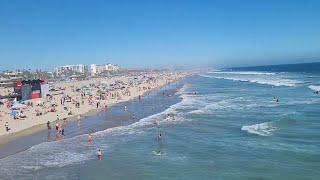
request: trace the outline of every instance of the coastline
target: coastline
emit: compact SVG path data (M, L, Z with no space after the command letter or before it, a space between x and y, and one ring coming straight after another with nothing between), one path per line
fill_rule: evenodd
M12 141L28 135L31 135L38 132L42 131L47 130L47 127L45 123L41 123L43 124L38 124L14 133L3 135L0 136L0 149L8 143ZM104 110L105 109L92 109L87 112L83 114L81 114L81 117L84 118L96 115L98 113ZM68 117L65 121L67 123L69 123L77 120L77 115L73 115L75 116ZM117 104L113 104L115 105L111 105L110 107L112 107ZM129 101L131 101L130 99Z
M56 111L52 113L48 111L48 107L51 102L47 102L44 107L33 106L24 110L27 115L27 118L13 120L10 116L10 111L6 109L2 112L5 112L5 116L2 115L0 125L4 127L4 122L9 122L10 132L5 132L4 128L0 128L0 147L4 139L12 139L14 136L28 132L30 132L29 128L40 126L41 127L50 121L52 127L54 122L64 122L81 117L104 110L106 107L108 108L120 103L129 101L136 98L144 96L149 92L185 78L188 74L178 74L161 76L161 74L149 75L156 78L157 82L143 82L138 85L129 86L124 90L120 89L109 92L109 94L117 95L115 98L108 97L104 100L96 100L99 89L95 88L92 92L96 96L81 98L84 103L78 108L74 108L75 102L73 102L61 105L57 102L66 95L71 95L72 101L80 101L80 94L74 91L75 87L80 87L84 85L94 84L98 84L103 81L109 83L113 83L117 81L128 82L131 76L106 79L98 79L66 83L64 82L54 86L66 89L60 93L53 95L53 102L60 105L56 106ZM43 98L31 101L35 104L39 104L38 101L42 102L47 101ZM34 111L39 111L40 108L44 115L36 116ZM125 91L130 91L129 96L123 94ZM95 106L96 102L100 104L99 108ZM67 113L72 109L72 116ZM122 94L119 98L118 93ZM67 107L68 111L63 110Z
M45 124L40 124L13 134L9 137L3 136L0 137L0 159L4 158L8 156L25 150L38 143L45 142L50 141L54 141L53 139L49 140L46 140L43 138L44 134L48 132ZM89 111L82 115L81 121L85 121L89 123L97 120L93 120L98 117L100 113L105 114L112 113L112 111L123 111L123 106L130 103L139 103L138 97L134 97L127 101L124 101L113 104L107 110L103 109L94 109ZM176 84L181 84L184 79L189 76L184 76L186 77L181 78L176 81L169 83L163 85L145 92L143 94L142 103L145 98L156 96L151 94L157 94L157 96L162 96L162 92L161 94L160 91L165 91L165 89ZM129 116L121 114L116 113L116 115L112 115L113 118L108 118L113 121L111 126L107 125L106 129L116 126L119 126L116 119L124 119L124 121L129 121L126 123L130 124L140 120L142 118L144 118L144 116L138 118L132 121ZM75 115L66 119L66 127L68 133L68 126L76 126L78 120ZM77 133L73 135L67 135L66 138L70 138L77 135L81 135ZM87 131L80 133L82 134L89 133L93 130L87 130ZM25 141L34 141L35 138L37 143L28 143ZM157 107L154 112L150 114L157 113ZM173 88L175 92L178 88ZM90 125L86 128L90 129ZM138 105L134 108L139 108ZM148 101L154 101L153 99ZM177 98L176 96L172 98ZM99 130L104 130L103 128ZM143 108L140 110L143 111Z

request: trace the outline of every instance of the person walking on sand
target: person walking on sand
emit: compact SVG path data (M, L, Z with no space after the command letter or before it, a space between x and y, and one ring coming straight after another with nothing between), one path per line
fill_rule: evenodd
M96 108L99 108L99 101L97 101L96 106Z
M9 132L10 130L10 128L8 122L6 122L5 125L6 132Z

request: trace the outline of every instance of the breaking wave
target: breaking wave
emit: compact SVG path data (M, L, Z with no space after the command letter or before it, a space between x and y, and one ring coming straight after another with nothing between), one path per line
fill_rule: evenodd
M213 71L215 72L211 72L209 73L218 74L232 74L247 75L275 75L276 73L267 72L263 72L249 71L236 71L238 72L232 71Z
M241 130L244 131L246 131L251 134L254 134L262 136L271 136L274 131L279 130L279 128L275 127L273 123L271 122L265 122L263 123L257 124L245 126L242 126Z
M308 86L311 90L316 91L320 91L320 85L312 85Z
M186 120L184 113L176 111L179 109L188 109L190 102L192 105L192 98L183 95L183 91L180 91L182 99L183 100L171 106L167 109L159 113L147 117L127 126L120 126L93 133L94 142L98 142L99 146L88 144L87 139L89 135L85 134L58 141L44 142L19 153L0 159L1 169L0 179L25 175L25 179L31 178L33 172L39 171L46 168L59 168L73 164L77 164L96 158L95 153L98 148L105 149L112 147L112 142L110 142L104 137L121 136L127 136L127 135L143 133L148 129L152 128L156 128L156 123L160 124L160 125L180 123Z
M276 74L270 73L262 73L254 72L250 74L248 73L250 72L242 72L242 74L239 74L239 72L233 72L228 74L222 73L212 73L214 74L218 74L220 75L205 74L200 76L204 77L209 78L223 79L236 81L247 82L256 83L265 85L280 86L285 86L292 87L297 86L297 85L302 83L301 81L285 78L281 78L280 76L276 76Z

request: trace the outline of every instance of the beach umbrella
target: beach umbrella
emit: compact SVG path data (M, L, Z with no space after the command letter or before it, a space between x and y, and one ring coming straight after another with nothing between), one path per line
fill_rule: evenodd
M17 112L15 111L11 111L11 114L10 115L15 118L17 114Z
M17 103L13 104L14 105L10 108L13 109L17 109L26 108L27 106L23 104Z

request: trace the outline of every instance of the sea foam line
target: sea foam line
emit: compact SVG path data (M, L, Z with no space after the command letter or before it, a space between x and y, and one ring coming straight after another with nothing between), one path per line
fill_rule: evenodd
M13 155L11 155L0 160L1 167L4 173L0 174L0 179L3 177L20 175L40 170L45 168L62 167L73 164L76 164L95 158L95 152L97 148L96 146L88 146L87 139L87 134L81 135L59 141L45 142L33 146L26 150ZM147 128L155 128L155 122L159 120L160 123L178 123L185 120L183 114L177 113L176 109L179 108L188 102L188 98L183 98L181 101L171 106L165 110L156 114L151 115L127 126L119 126L96 132L92 134L95 138L94 142L99 142L99 148L105 149L111 146L102 141L106 136L110 136L134 134L143 132ZM170 113L174 113L176 114L174 119L166 115ZM18 161L22 159L24 161Z
M259 77L260 76L254 77L247 77L249 76L243 77L238 76L234 77L226 76L227 77L221 76L204 75L200 75L203 77L210 78L223 79L236 81L247 82L256 83L265 85L280 86L285 86L292 87L296 86L301 83L302 83L301 81L289 79L285 79L277 77L271 77L267 76Z
M212 71L214 72L210 72L208 73L217 74L232 74L247 75L274 75L277 73L265 72L249 71Z

